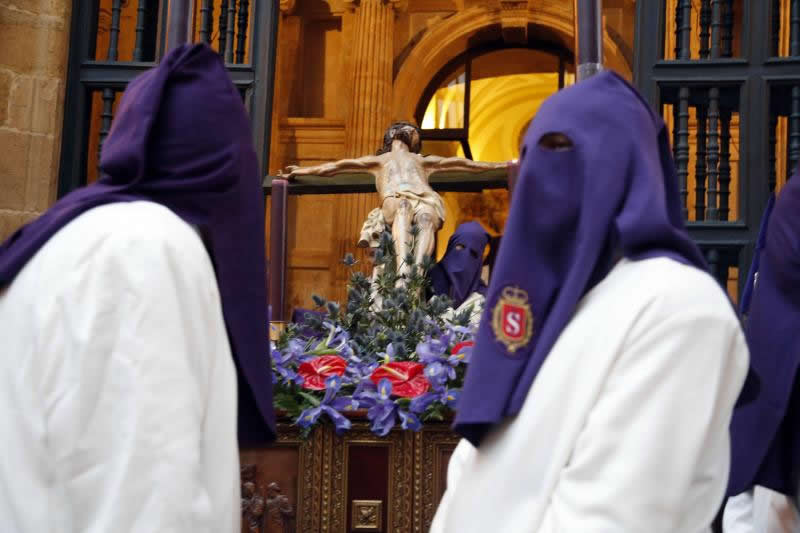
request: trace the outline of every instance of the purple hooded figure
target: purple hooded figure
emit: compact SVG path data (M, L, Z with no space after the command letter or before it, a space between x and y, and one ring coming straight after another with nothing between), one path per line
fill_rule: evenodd
M800 277L796 272L800 259L800 182L796 176L782 189L779 199L771 195L763 216L752 263L740 303L740 307L751 357L750 374L735 409L731 425L732 451L728 495L723 516L723 530L727 533L741 531L797 531L800 527L800 514L795 503L800 483L800 396L797 375L800 359L796 337L800 322Z
M459 225L449 240L445 255L429 272L432 292L437 295L448 295L453 302L453 307L457 308L473 293L486 294L486 287L481 278L485 246L489 243L489 236L478 222L470 221Z
M751 369L758 379L758 390L754 401L742 402L735 410L731 427L732 439L732 456L729 495L735 495L759 485L795 498L800 484L800 388L798 378L800 366L800 179L796 173L780 192L772 208L772 201L765 214L760 241L748 285L752 285L751 296L742 311L746 318L746 334L751 356Z
M101 155L101 179L60 199L45 214L19 230L0 246L0 330L4 345L0 376L0 415L6 460L0 462L0 484L26 479L26 490L0 500L0 531L36 531L44 527L26 507L30 501L49 501L50 515L68 516L75 531L164 531L180 523L200 524L212 531L239 531L237 426L240 443L267 443L275 437L269 343L263 197L248 115L219 55L205 45L184 45L173 50L156 66L128 84Z
M730 445L727 427L747 372L747 349L736 313L723 289L707 272L702 254L687 234L681 214L677 180L664 123L628 83L612 72L604 72L556 93L541 105L527 132L521 152L519 175L472 354L456 409L455 430L464 437L450 458L446 491L432 524L431 533L498 531L556 532L567 531L707 531L724 496Z

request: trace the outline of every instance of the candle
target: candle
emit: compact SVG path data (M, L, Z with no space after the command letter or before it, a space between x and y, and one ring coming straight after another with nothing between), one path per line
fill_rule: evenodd
M285 308L285 294L287 239L287 214L288 180L276 178L272 180L271 193L270 228L270 249L269 296L273 314L271 318L272 321L280 322L284 320Z
M518 175L519 169L519 163L517 159L509 161L507 169L507 179L508 181L507 186L509 193L509 207L513 193L514 187L516 183Z

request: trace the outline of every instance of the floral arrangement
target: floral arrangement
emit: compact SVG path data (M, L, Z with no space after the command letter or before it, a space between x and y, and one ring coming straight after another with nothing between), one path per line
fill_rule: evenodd
M452 305L447 297L426 298L427 281L426 273L432 262L412 268L408 274L399 274L391 235L383 234L373 260L383 271L372 280L356 269L354 257L349 253L343 261L351 270L346 307L314 295L315 311L306 315L301 323L289 325L272 346L273 375L276 408L293 417L307 435L315 425L327 420L333 423L338 434L351 428L350 413L365 414L375 435L386 436L398 423L403 430L418 431L426 421L444 419L457 402L475 333L468 325L471 310L467 309L448 321L440 317Z

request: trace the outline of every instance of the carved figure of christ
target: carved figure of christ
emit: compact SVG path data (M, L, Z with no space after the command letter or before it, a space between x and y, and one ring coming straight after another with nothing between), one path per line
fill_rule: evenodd
M507 163L478 162L456 157L423 156L419 154L420 146L419 130L413 124L398 123L391 126L384 137L384 148L377 154L354 159L346 159L311 167L288 166L284 174L289 179L299 175L326 176L348 173L366 173L374 176L377 191L381 199L381 210L386 224L390 226L399 263L398 272L407 275L411 266L406 262L411 246L411 225L416 224L419 230L413 257L414 264L420 265L425 257L433 254L435 232L442 226L445 214L442 199L429 185L429 178L435 172L450 171L479 172L506 167Z

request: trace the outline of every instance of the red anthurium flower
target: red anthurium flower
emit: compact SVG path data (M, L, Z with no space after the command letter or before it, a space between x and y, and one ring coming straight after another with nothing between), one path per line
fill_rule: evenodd
M298 374L304 379L302 387L311 390L325 390L325 380L329 377L335 375L340 376L344 374L347 365L345 360L337 355L322 355L301 364L298 368Z
M370 378L377 386L384 377L392 383L392 394L400 397L413 398L421 395L427 391L430 385L424 375L424 365L416 362L390 362L379 367L373 371Z
M451 352L453 354L457 354L461 352L463 348L475 346L473 341L464 341L459 343L454 346Z

